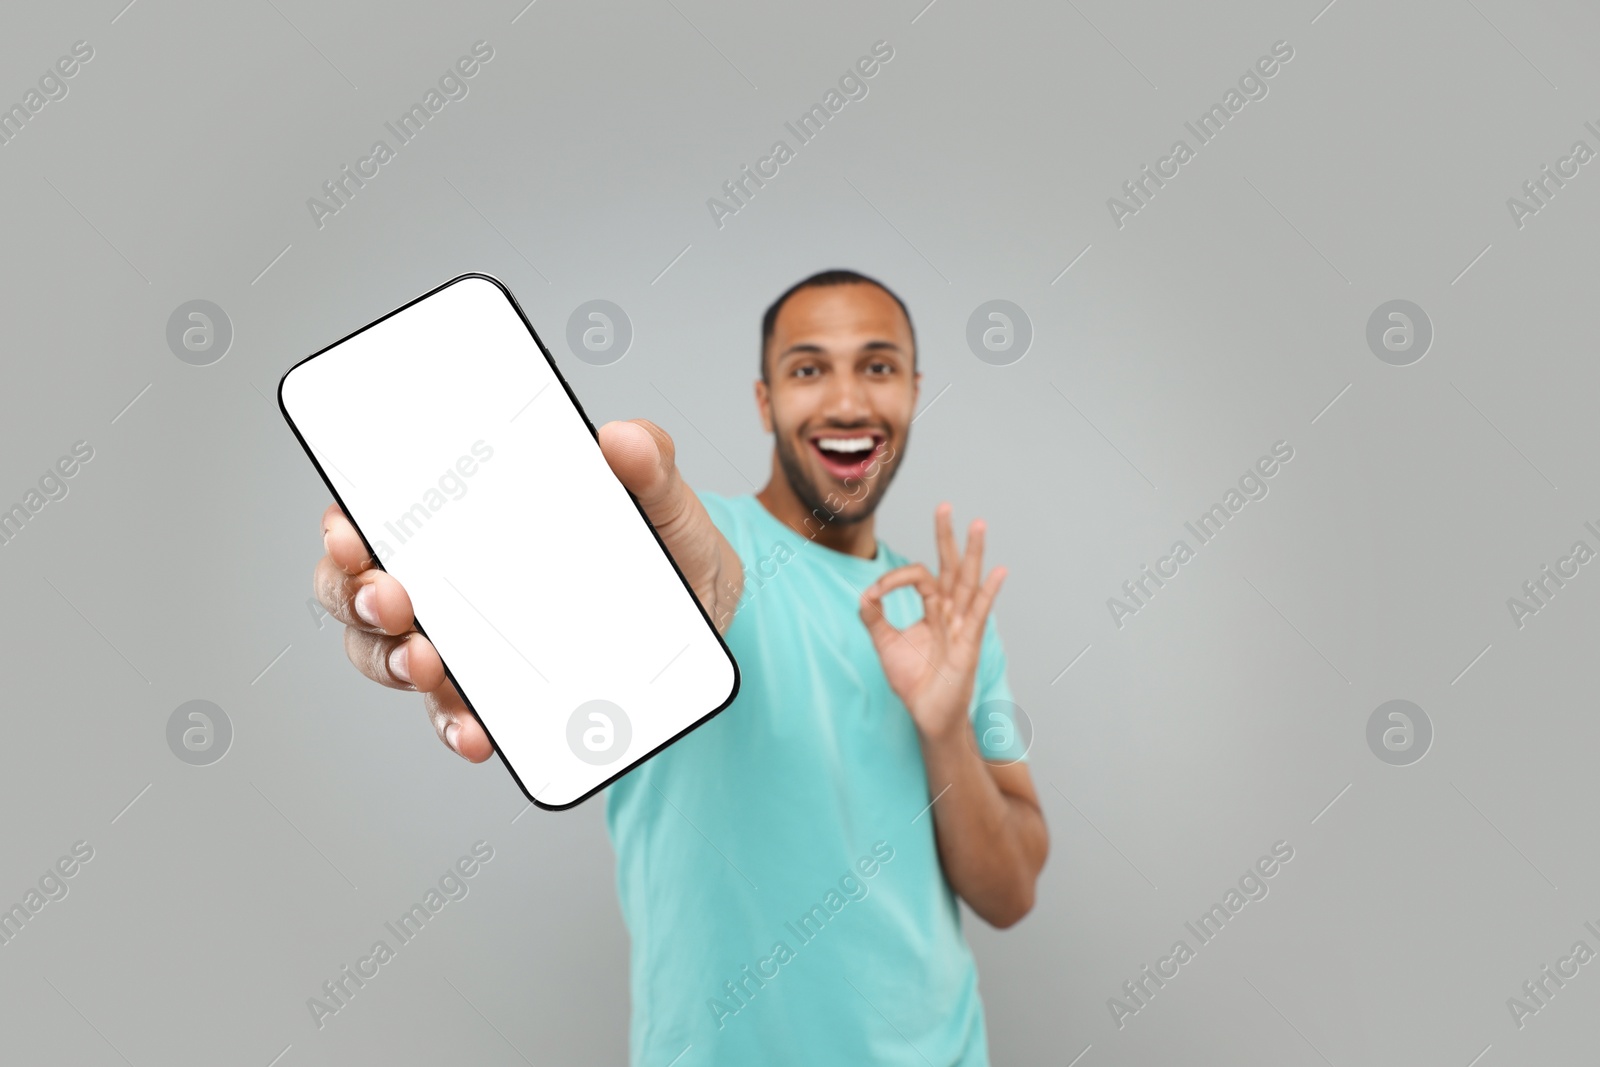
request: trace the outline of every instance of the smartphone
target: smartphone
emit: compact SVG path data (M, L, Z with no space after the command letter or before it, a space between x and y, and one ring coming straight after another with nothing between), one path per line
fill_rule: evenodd
M610 470L591 422L508 288L488 274L468 273L451 280L292 366L280 381L278 397L285 419L379 566L399 579L411 597L417 628L433 642L450 677L527 798L543 809L572 808L728 706L737 694L740 672L729 649L637 502Z

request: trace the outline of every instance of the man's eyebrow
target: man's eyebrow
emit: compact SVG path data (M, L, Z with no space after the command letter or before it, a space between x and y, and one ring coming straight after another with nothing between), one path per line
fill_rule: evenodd
M792 345L777 355L779 360L793 355L806 354L822 354L825 350L822 346L812 342L801 342ZM865 343L860 347L864 351L887 351L902 352L901 346L892 341L884 339L875 339Z

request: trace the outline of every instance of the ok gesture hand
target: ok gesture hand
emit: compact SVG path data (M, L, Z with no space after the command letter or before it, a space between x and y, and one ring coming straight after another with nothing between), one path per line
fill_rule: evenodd
M909 564L888 572L862 592L860 610L891 688L906 706L923 739L944 739L955 731L967 729L967 710L973 693L981 643L990 609L1007 573L1004 567L995 567L980 586L985 525L981 519L970 523L965 554L958 550L951 523L951 506L945 502L936 509L936 536L939 555L939 575L933 575L923 563ZM884 615L881 602L884 595L906 585L914 585L923 600L924 617L904 630L894 628Z

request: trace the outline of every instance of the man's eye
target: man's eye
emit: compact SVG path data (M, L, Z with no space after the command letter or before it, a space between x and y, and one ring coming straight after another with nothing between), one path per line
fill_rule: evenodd
M804 365L796 368L792 374L797 377L807 377L814 376L818 371L816 367L808 365Z
M875 374L892 374L894 371L894 366L886 362L877 362L870 365L869 370Z

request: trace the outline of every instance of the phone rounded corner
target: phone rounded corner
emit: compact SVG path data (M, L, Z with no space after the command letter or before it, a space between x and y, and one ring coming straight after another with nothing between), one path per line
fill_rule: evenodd
M605 788L603 784L579 796L563 803L552 803L541 800L534 796L524 787L521 791L531 804L542 811L554 813L569 811L577 807ZM518 778L519 788L521 783Z
M551 812L561 812L571 810L604 788L603 784L569 801L562 803L551 803L540 799L529 789L509 758L502 751L485 724L483 728L490 740L496 754L500 756L502 764L510 775L518 789L530 804L542 811ZM482 720L469 705L469 709L483 726Z
M742 682L742 674L736 658L731 651L724 647L728 662L732 672L731 687L723 700L712 713L714 715L726 710L736 699L740 690Z
M289 379L301 364L297 363L289 368L280 376L275 395L280 414L287 420L291 421L285 394Z
M503 280L489 272L480 270L471 270L463 273L453 278L440 287L440 290L448 288L465 281L476 280L487 282L497 289L507 300L514 300L509 288Z

